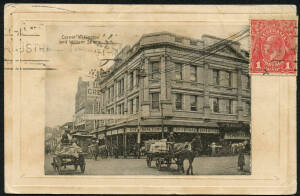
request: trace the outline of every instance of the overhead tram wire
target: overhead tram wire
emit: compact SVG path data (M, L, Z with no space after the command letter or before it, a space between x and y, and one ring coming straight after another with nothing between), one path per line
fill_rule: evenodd
M219 48L217 47L221 45L225 43L223 42L236 42L232 40L235 39L241 36L246 33L250 30L248 26L244 29L243 29L240 31L224 39L219 40L221 41L215 42L215 43L210 45L205 48L203 48L200 50L194 53L188 55L182 54L178 54L177 56L185 57L190 56L192 57L193 56L197 55L197 53L203 53L201 52L209 50L213 48ZM195 59L198 58L200 57L195 57ZM239 35L240 34L242 35Z
M226 47L226 44L230 43L234 44L233 43L238 41L241 39L237 40L233 40L236 39L242 36L246 33L249 32L249 28L246 28L246 29L239 32L234 35L227 38L223 39L220 41L214 44L210 45L205 48L204 47L201 51L202 53L213 52L211 51L216 50L220 47L218 46L225 45ZM197 59L200 57L194 57L196 58L190 60L194 61L192 60Z
M224 46L213 51L212 51L206 55L195 58L190 62L188 63L194 63L204 59L205 58L210 56L216 53L217 52L222 50L228 46L226 45L224 45ZM152 76L153 74L160 73L165 73L169 72L174 71L177 69L175 68L170 68L172 69L168 69L165 71L154 72L144 75L147 76ZM229 42L236 42L241 40L247 37L249 37L249 35L246 35L242 37L237 40L232 40ZM190 66L188 65L181 65L184 66Z
M198 58L197 53L208 53L205 51L208 51L214 48L218 49L219 46L224 44L224 42L230 43L230 42L233 43L238 41L242 39L237 40L233 40L243 35L248 32L249 32L250 29L248 25L246 28L228 37L208 46L195 53L187 55L183 54L177 54L177 56L179 56L187 58L187 56L190 56L195 58L190 58L191 62L189 63L199 62L197 61L202 60ZM162 72L156 72L159 73L167 73L165 72L176 70L174 69L169 69L168 71ZM202 57L204 58L211 55L212 54L205 56ZM147 75L146 76L152 75L152 73ZM226 46L225 44L225 47L221 49L221 50L225 48ZM216 52L218 51L213 51Z

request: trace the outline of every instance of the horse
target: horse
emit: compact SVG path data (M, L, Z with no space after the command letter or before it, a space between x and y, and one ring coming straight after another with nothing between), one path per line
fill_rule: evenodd
M91 153L92 159L93 157L96 161L99 154L99 149L98 144L93 144L89 146L88 147L90 155Z
M179 143L175 143L174 146L174 154L176 158L177 168L178 171L184 173L184 160L186 160L187 159L189 163L189 166L186 172L187 175L193 175L193 162L195 157L199 155L199 151L200 153L202 150L202 146L200 141L197 137L195 140L194 138L191 142ZM178 153L177 151L176 153L176 148L178 148L179 147Z
M106 145L103 145L99 146L98 150L99 148L99 154L103 160L104 157L105 158L109 157L108 156L108 152L107 147Z

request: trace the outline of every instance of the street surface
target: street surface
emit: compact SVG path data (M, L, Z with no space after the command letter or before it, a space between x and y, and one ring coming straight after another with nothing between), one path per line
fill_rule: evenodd
M165 167L158 171L155 166L155 162L153 160L151 168L147 168L146 160L145 158L137 159L119 159L109 158L107 159L98 159L97 161L90 159L86 159L86 168L84 174L80 174L80 170L78 167L78 171L74 172L74 166L67 166L66 169L63 169L63 175L184 175L181 173L177 172L177 166L174 164L172 164L170 170ZM193 167L194 175L250 175L250 166L249 155L245 155L245 160L246 164L244 168L244 171L240 171L237 166L238 156L209 157L196 157L193 163ZM57 175L53 168L51 164L52 159L52 155L46 155L45 160L45 175ZM188 167L188 162L187 159L184 163L185 172Z

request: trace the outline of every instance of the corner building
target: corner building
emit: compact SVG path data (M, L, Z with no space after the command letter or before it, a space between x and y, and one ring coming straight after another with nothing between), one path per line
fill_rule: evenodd
M190 141L196 134L200 134L205 147L212 142L224 142L250 140L250 79L248 74L249 58L248 52L241 49L238 42L229 42L219 38L207 35L203 35L201 40L194 39L173 34L166 32L143 35L133 47L125 47L115 58L115 64L105 73L101 72L95 81L101 90L99 107L102 114L125 114L127 119L98 120L97 129L92 133L101 138L106 138L107 143L118 145L122 154L130 154L134 149L135 144L143 144L144 140L165 138L169 131L174 131L178 141Z

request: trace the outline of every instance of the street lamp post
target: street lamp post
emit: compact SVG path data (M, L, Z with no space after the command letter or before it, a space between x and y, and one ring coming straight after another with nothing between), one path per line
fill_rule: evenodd
M162 135L162 139L164 139L164 120L163 107L163 103L160 103L161 107L161 121Z

